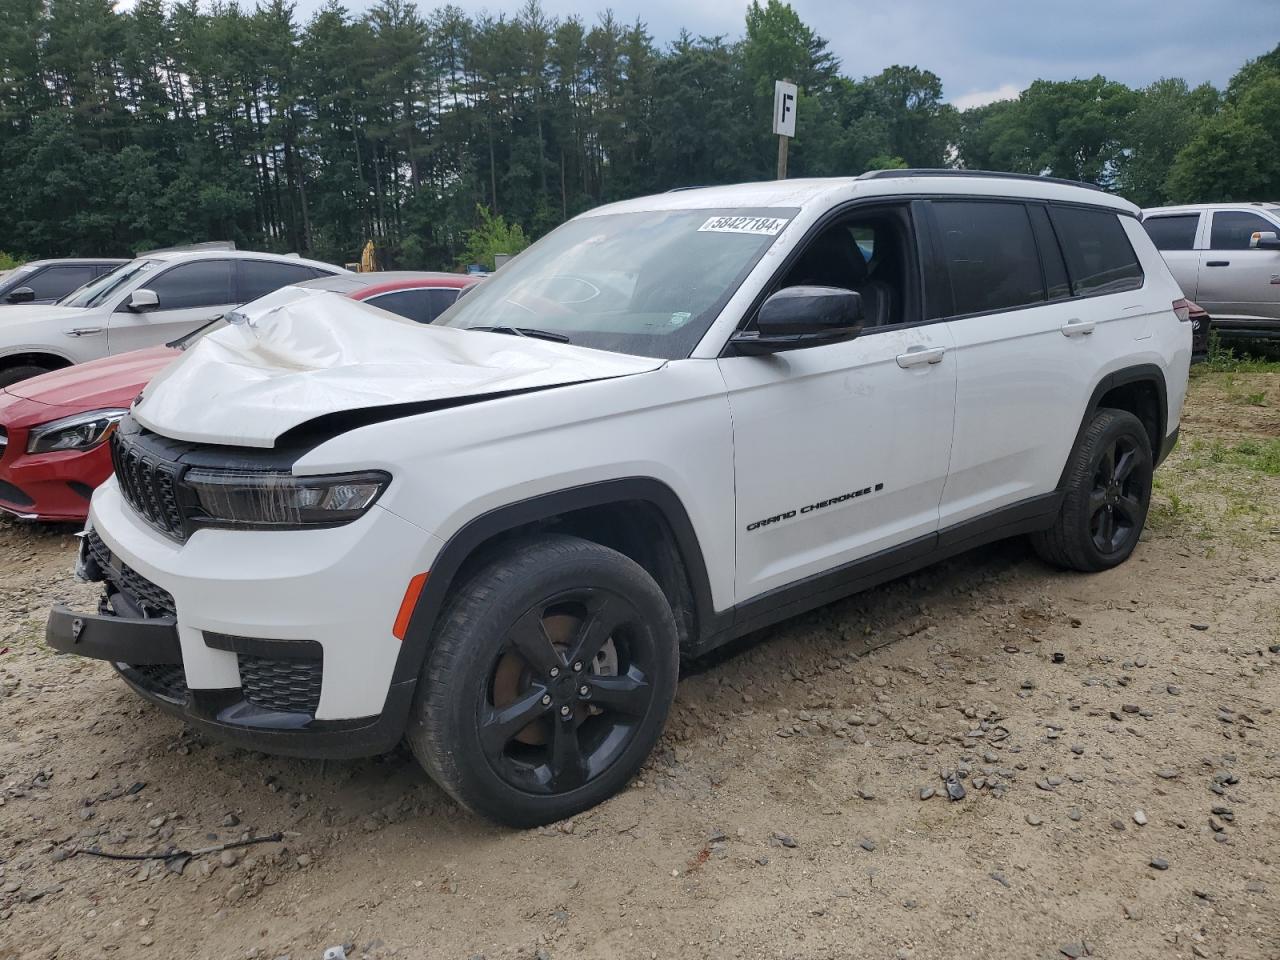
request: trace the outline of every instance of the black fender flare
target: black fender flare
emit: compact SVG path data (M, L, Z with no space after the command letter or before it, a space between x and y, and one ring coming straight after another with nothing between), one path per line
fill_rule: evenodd
M1164 371L1156 364L1138 364L1115 371L1104 376L1094 388L1080 420L1079 426L1058 481L1056 489L1060 491L1064 488L1072 454L1078 447L1089 424L1101 405L1102 398L1114 388L1133 383L1148 382L1154 385L1157 395L1157 442L1153 451L1158 463L1171 450L1172 444L1166 444L1166 435L1168 415L1167 389Z
M644 501L657 509L670 527L686 571L694 602L698 636L705 636L723 616L715 614L708 575L700 543L681 499L669 485L651 477L630 477L579 485L498 507L469 521L449 538L435 560L411 614L391 682L399 683L417 680L427 656L435 626L446 597L465 561L485 542L502 533L577 510L631 501Z

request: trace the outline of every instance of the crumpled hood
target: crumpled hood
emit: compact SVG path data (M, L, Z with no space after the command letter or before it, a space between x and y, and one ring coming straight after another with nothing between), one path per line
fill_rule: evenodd
M662 367L664 360L623 355L530 338L420 325L333 293L286 287L230 315L232 325L204 337L150 383L132 414L143 426L171 438L196 442L268 448L282 433L327 414L499 394L641 373Z

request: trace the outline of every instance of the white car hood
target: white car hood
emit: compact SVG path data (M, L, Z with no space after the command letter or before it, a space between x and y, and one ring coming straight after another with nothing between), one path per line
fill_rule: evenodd
M84 308L60 306L56 304L31 304L9 305L0 305L0 331L7 324L24 322L32 323L83 319L91 313Z
M287 430L330 413L507 393L641 373L662 367L664 360L618 354L523 337L420 325L333 293L286 287L231 314L232 325L205 336L148 385L132 414L144 427L176 440L268 448Z

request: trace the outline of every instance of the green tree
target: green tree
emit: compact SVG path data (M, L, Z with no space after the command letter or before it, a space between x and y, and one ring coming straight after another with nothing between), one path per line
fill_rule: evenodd
M496 255L503 254L514 256L530 244L520 224L508 222L499 215L492 213L482 206L477 206L476 213L480 224L467 235L463 256L466 264L480 264L490 271L496 269Z

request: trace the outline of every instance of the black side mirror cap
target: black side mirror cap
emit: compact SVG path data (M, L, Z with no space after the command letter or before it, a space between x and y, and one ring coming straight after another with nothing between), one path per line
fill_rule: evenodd
M10 304L18 304L31 303L35 298L35 293L32 287L26 286L16 288L9 293L6 298L6 302Z
M762 305L758 313L755 329L739 331L730 341L739 354L760 355L845 341L855 337L862 331L864 314L861 294L842 288L815 286L795 286L776 291Z

